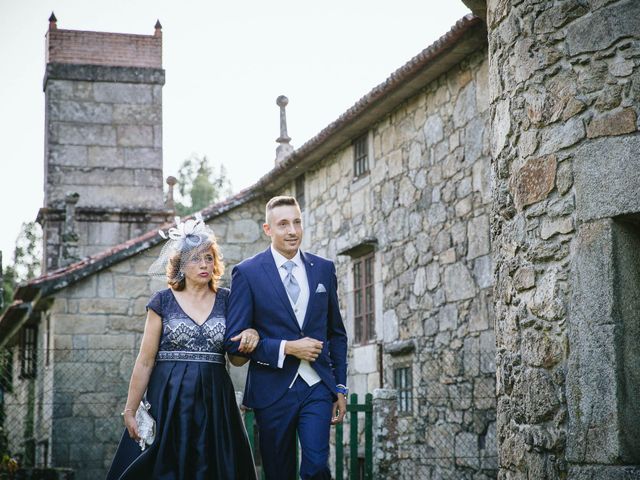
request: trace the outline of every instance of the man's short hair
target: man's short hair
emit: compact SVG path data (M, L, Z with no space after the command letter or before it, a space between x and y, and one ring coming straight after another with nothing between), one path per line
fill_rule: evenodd
M270 199L267 203L265 209L265 222L268 223L268 215L269 211L277 207L282 206L295 206L300 208L298 202L294 197L290 196L275 196Z

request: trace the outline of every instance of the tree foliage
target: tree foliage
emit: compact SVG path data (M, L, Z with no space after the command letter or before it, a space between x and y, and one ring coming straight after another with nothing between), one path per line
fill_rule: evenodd
M178 189L175 201L176 214L184 216L200 210L217 201L231 194L231 184L227 175L226 169L222 163L216 170L215 165L210 163L206 155L200 157L195 154L184 160L177 174Z
M18 285L27 281L40 275L41 271L42 245L42 231L40 225L35 222L24 222L17 238L13 254L13 263L4 267L3 272L2 284L3 304L5 309L10 304L15 290Z

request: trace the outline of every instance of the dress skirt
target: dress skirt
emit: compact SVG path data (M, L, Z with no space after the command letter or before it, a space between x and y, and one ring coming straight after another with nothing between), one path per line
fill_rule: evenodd
M220 363L189 361L158 361L153 370L148 386L146 399L151 404L150 413L156 421L156 437L154 443L142 451L136 442L131 439L125 429L106 480L125 479L138 480L142 479L167 480L255 480L256 476L253 459L244 425L238 408L232 383L224 365Z

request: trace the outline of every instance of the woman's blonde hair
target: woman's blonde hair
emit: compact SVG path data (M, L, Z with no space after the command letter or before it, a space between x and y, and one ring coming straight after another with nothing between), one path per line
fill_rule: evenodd
M209 288L214 292L217 292L219 281L224 273L224 265L222 259L222 255L214 235L209 235L200 247L197 248L197 251L204 255L208 247L209 252L213 255L214 260L213 265L213 274L208 283ZM188 252L178 252L169 258L166 273L168 286L174 290L181 291L186 287L186 280L180 265L184 265L186 259L182 259L183 255L190 255L195 253L195 249Z

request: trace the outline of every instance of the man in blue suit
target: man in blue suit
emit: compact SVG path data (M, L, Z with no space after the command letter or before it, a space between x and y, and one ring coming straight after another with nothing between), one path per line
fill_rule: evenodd
M260 448L267 480L292 480L296 478L295 452L297 431L301 447L300 475L302 479L331 479L328 463L330 425L342 422L346 410L347 338L338 303L336 274L333 262L318 256L300 251L303 229L300 207L294 197L279 196L271 199L266 206L266 222L262 227L271 240L271 245L263 252L242 262L233 269L231 291L228 308L225 342L228 352L242 354L243 346L231 339L250 326L260 333L259 343L251 354L243 404L254 409L260 433Z

